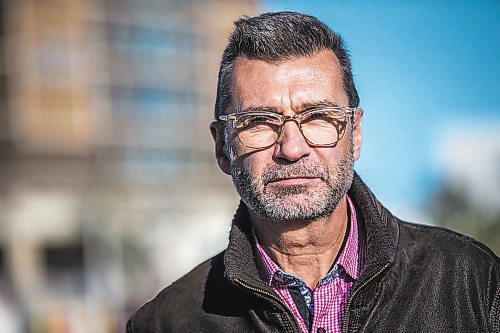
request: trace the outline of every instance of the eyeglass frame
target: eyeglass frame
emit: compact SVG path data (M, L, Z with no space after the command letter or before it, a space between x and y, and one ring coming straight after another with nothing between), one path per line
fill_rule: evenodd
M295 115L287 116L269 111L260 111L238 112L218 116L218 121L224 121L231 124L234 130L238 117L249 115L266 115L276 117L280 123L276 139L274 142L266 146L260 147L252 147L243 143L238 133L237 132L238 141L246 147L253 149L266 149L274 145L279 139L282 133L285 123L290 120L296 123L303 137L310 146L315 147L335 147L339 141L343 138L345 131L342 134L335 142L328 144L316 144L310 141L304 134L302 128L302 119L310 113L317 111L340 111L348 119L344 119L344 123L354 120L354 115L357 108L349 107L334 107L324 107L314 108Z

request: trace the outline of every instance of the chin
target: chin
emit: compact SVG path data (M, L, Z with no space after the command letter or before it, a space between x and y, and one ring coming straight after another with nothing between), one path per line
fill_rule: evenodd
M299 195L287 195L281 197L281 200L272 199L268 201L264 200L257 207L253 207L256 214L267 220L279 222L306 221L316 220L330 215L334 210L336 206L326 200L312 200L311 196Z

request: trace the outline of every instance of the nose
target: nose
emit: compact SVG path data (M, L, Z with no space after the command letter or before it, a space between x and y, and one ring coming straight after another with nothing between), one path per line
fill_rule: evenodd
M311 151L311 148L300 131L299 126L296 121L286 121L283 126L283 128L276 144L274 154L275 158L288 161L293 162L297 161L304 157L309 155Z

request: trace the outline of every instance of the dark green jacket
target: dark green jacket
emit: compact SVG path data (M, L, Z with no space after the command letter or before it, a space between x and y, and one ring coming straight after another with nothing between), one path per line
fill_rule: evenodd
M470 238L445 229L403 222L390 214L375 198L356 174L349 194L356 208L360 229L366 238L366 260L359 280L355 282L346 310L343 325L344 332L500 332L500 259L483 245ZM301 332L292 314L279 299L270 287L260 280L254 258L250 226L246 207L242 204L235 215L227 249L218 255L202 264L161 292L132 315L127 325L127 333L192 332Z

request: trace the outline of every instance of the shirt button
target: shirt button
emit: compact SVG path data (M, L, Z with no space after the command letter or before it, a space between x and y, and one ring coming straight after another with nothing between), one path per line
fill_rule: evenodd
M322 327L318 327L316 332L319 333L326 333L326 329Z

